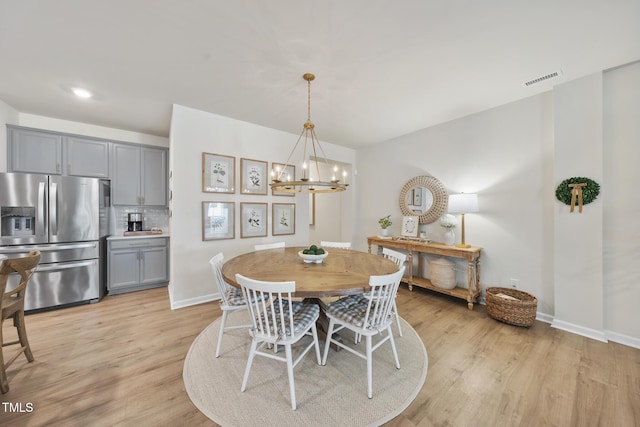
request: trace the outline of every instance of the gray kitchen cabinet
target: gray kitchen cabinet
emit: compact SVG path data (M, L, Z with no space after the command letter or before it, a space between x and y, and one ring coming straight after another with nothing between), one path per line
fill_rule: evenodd
M35 173L86 177L109 178L109 142L102 140L35 129L16 127L8 127L8 171L15 172Z
M129 237L124 239L109 240L107 257L108 261L108 278L107 283L109 295L163 286L169 282L169 249L167 237L142 238Z
M167 150L160 148L140 147L123 144L113 144L112 199L114 205L157 206L167 206L167 183L168 179L167 168Z
M73 176L104 178L109 178L109 142L74 136L63 136L63 146L64 170L66 175Z
M29 129L21 128L8 127L8 164L7 170L10 172L17 172L51 174L58 175L62 174L62 136L58 134Z

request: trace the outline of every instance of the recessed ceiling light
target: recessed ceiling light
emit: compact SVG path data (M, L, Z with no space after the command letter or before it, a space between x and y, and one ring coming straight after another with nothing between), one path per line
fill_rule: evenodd
M72 88L72 92L77 96L83 98L90 98L92 97L92 93L85 89L79 88Z

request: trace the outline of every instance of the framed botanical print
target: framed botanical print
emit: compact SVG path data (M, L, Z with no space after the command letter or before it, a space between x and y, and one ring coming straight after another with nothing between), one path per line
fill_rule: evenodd
M243 194L256 195L267 195L267 186L268 182L267 171L267 162L263 161L241 158L241 188L240 192Z
M206 202L202 201L202 241L212 240L235 239L235 202Z
M241 225L240 230L241 234L241 238L256 237L262 237L267 236L267 203L250 203L240 202L241 215L240 213Z
M287 165L279 163L272 163L272 179L278 179L279 176L281 181L295 181L295 165ZM294 197L296 193L290 192L278 191L272 189L272 195L277 196L285 196Z
M419 216L403 216L402 227L402 233L401 231L402 236L417 237L418 233L419 221Z
M202 192L228 193L235 193L235 157L202 152Z
M272 236L282 235L295 234L295 203L272 203Z

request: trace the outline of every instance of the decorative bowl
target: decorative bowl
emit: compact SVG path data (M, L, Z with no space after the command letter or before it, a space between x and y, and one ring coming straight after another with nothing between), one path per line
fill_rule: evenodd
M323 262L323 260L327 257L329 253L325 251L325 253L320 255L317 255L305 254L301 251L299 251L298 254L300 258L302 258L305 263L315 263L319 264Z

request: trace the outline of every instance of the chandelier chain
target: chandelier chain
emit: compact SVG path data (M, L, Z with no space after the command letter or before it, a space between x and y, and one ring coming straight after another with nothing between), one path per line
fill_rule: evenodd
M307 122L310 123L311 123L310 117L311 103L311 94L310 92L311 80L307 80L308 86L308 117Z
M269 186L274 190L284 192L297 192L320 193L343 191L347 188L346 177L346 172L344 173L345 181L341 183L335 176L328 180L324 181L320 179L320 170L318 162L320 152L324 158L324 162L329 166L327 158L315 132L315 126L311 121L310 115L311 109L311 82L316 77L311 73L307 73L303 75L303 79L307 81L307 120L303 127L303 130L290 153L284 168L278 171L277 177L272 170L272 182ZM302 160L303 164L302 177L298 180L295 179L284 181L283 177L284 171L289 165L292 157L304 135L303 154ZM313 154L312 165L309 165L309 174L314 165L318 178L313 179L307 175L307 168L306 164L307 154L307 144L310 138L311 150ZM337 171L337 167L333 171Z

